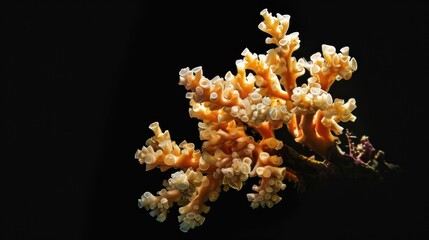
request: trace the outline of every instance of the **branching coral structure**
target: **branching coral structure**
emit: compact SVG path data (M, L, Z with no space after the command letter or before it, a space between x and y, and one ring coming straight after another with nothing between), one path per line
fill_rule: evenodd
M290 15L272 14L265 8L260 13L263 19L258 28L269 35L265 43L275 46L264 54L252 53L247 47L242 53L243 58L236 61L236 75L229 71L222 77L206 78L201 67L181 69L179 73L179 84L186 88L190 105L189 112L190 117L200 120L198 124L199 137L202 142L201 149L196 149L196 144L185 141L178 143L171 139L169 131L163 131L157 121L148 126L154 133L136 153L135 158L149 170L157 168L164 172L169 169L177 169L169 178L163 182L164 188L154 194L146 191L138 201L138 208L144 208L159 221L163 222L174 205L178 206L180 230L184 232L202 225L210 208L207 203L216 201L221 193L230 189L241 190L249 177L259 179L246 196L252 208L265 207L271 208L282 200L278 191L285 190L286 182L301 183L307 178L326 178L333 177L382 179L386 173L397 170L398 166L385 162L384 152L373 147L367 136L363 136L358 143L354 143L352 134L340 126L341 122L355 121L356 117L352 112L356 107L356 101L353 97L347 100L335 98L329 93L331 85L337 81L351 79L353 72L357 70L356 58L349 56L349 47L343 47L338 51L334 46L323 44L320 52L313 54L308 61L303 58L297 59L292 54L301 46L298 32L287 33L290 22ZM307 157L276 137L275 130L284 130L298 143L316 154ZM345 152L340 149L339 135L346 136L349 151ZM305 84L297 85L297 79L306 73L310 74Z

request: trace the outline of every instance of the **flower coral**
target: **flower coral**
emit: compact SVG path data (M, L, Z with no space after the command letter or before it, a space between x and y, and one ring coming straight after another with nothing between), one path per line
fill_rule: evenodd
M141 149L137 150L135 158L149 170L158 168L162 171L177 169L169 178L163 182L164 188L154 194L146 191L138 201L138 207L147 209L158 221L163 222L174 205L178 205L180 230L185 232L203 224L209 209L208 202L215 202L222 192L230 189L241 190L248 178L259 178L259 182L252 187L253 192L246 194L252 208L265 207L272 207L283 199L277 194L286 187L286 181L301 184L308 178L338 176L347 178L360 177L382 179L385 173L398 169L396 165L385 162L383 151L376 150L365 135L357 145L352 140L353 136L348 130L344 131L341 122L355 121L356 117L352 112L356 107L356 100L352 98L347 100L335 98L328 92L335 81L349 80L357 69L356 59L349 56L349 47L343 47L338 52L335 47L326 44L322 45L321 52L314 53L307 62L304 58L296 59L292 54L301 46L298 32L287 33L290 21L290 15L271 14L266 8L260 12L263 19L258 28L269 35L265 43L275 46L264 54L252 53L247 47L242 53L243 58L236 61L236 75L229 71L222 77L206 78L201 67L181 69L179 73L179 84L185 87L190 104L189 113L191 118L199 119L198 128L202 145L200 150L192 143L185 141L178 143L171 139L169 131L162 131L158 122L152 123L149 127L154 134ZM311 156L306 156L285 143L274 134L276 130L288 131L294 140L316 154ZM343 133L348 140L349 152L345 153L339 147L340 137ZM296 80L307 72L310 76L304 84L298 85Z

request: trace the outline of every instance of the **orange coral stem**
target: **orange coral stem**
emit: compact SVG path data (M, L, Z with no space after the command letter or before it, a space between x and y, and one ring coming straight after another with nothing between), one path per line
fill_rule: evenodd
M293 115L290 120L288 124L287 123L288 130L291 135L296 138L300 137L302 135L302 131L299 127L299 123L300 123L301 116L299 116Z
M269 122L263 122L260 126L256 127L256 129L260 135L263 139L270 138L274 137L274 133L272 129L270 127Z
M303 132L303 136L298 138L297 137L297 141L305 145L313 151L324 157L326 156L327 149L331 146L335 144L335 137L331 134L329 129L327 129L321 124L321 120L323 116L322 112L319 111L315 114L308 114L303 116L300 126Z

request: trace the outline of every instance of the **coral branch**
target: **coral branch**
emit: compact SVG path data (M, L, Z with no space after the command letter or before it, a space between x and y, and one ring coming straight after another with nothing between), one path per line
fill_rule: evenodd
M162 131L158 122L154 122L148 127L155 133L135 155L140 164L145 164L147 171L158 168L163 172L172 169L176 170L168 180L164 180L162 189L155 195L146 191L138 201L139 208L144 208L159 221L163 222L174 205L178 205L180 230L184 232L202 225L210 208L209 202L215 202L223 191L231 189L241 191L249 178L258 178L257 184L250 188L253 192L246 194L252 208L263 207L272 207L282 200L278 192L285 189L288 183L292 183L301 191L305 189L305 183L311 181L321 182L329 179L381 181L386 177L400 172L399 166L386 162L384 152L373 147L367 136L363 136L356 145L352 140L353 136L347 129L345 133L339 122L354 122L357 117L351 113L356 107L356 101L353 97L348 100L334 98L329 91L333 83L342 79L349 80L357 69L356 59L349 56L349 47L343 47L338 54L335 47L327 44L322 44L322 52L311 55L310 61L295 58L293 54L300 46L300 40L297 32L287 34L290 22L290 15L273 15L265 9L260 12L263 19L258 28L269 35L265 42L274 46L264 54L251 53L246 47L242 53L243 59L236 60L236 75L229 71L222 77L217 76L211 79L204 76L202 67L182 68L179 72L179 84L188 91L185 96L189 101L189 117L199 119L198 128L201 148L196 150L196 145L185 140L178 144L171 140L169 131ZM315 154L309 157L293 148L294 141L284 141L276 136L276 130L290 133L290 138ZM344 133L347 140L349 152L345 154L340 147L340 138ZM297 78L304 75L307 70L309 75L305 84L297 86Z

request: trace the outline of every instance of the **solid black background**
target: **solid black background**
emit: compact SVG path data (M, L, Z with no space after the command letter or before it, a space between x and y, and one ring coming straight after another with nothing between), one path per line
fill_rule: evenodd
M364 238L423 239L428 238L427 171L426 122L423 116L426 109L428 53L428 14L424 5L408 1L376 5L342 1L324 2L270 1L225 2L211 1L169 3L162 1L141 2L135 1L46 1L32 2L13 1L1 3L1 50L1 146L1 239L147 239L153 238L198 239L214 238L243 239L288 239L293 237L327 239L360 239ZM405 173L380 185L363 186L358 184L312 185L304 194L297 194L291 183L282 195L283 200L272 208L251 209L245 196L251 185L246 185L242 190L223 193L217 201L209 204L211 208L204 225L185 233L180 232L176 211L171 211L165 223L159 223L145 211L137 207L137 200L144 191L157 192L171 172L147 171L134 158L134 154L153 133L147 128L153 121L159 121L163 130L169 130L174 141L179 142L185 139L199 146L197 120L189 118L185 88L178 85L180 68L202 66L206 77L222 76L228 71L235 72L235 61L243 57L239 54L247 47L251 52L263 53L271 47L264 42L266 35L257 28L262 19L259 13L265 7L271 12L291 15L290 32L299 31L302 46L294 56L309 58L312 53L319 51L322 44L334 45L338 49L349 45L351 55L357 59L358 67L351 80L335 83L331 90L333 97L348 98L353 97L357 99L356 122L346 125L357 135L368 135L375 147L384 150L388 161L400 165Z

